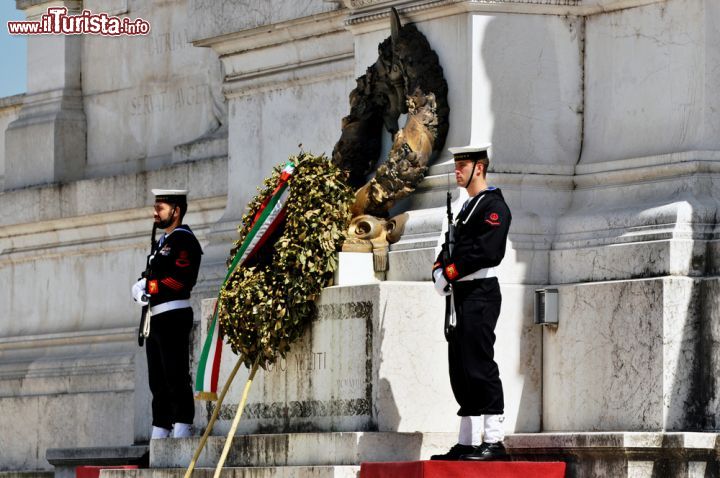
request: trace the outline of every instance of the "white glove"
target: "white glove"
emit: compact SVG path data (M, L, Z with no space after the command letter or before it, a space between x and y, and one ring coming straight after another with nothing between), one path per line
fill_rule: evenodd
M141 306L145 306L149 304L148 296L145 294L146 288L146 279L144 278L136 282L132 287L132 294L133 300Z
M434 281L434 286L437 293L442 296L447 296L451 294L451 291L448 283L442 272L442 268L439 268L434 271L433 275Z

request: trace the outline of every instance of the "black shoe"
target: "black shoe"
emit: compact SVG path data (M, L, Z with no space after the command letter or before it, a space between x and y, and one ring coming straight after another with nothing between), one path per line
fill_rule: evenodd
M455 444L447 453L438 455L432 455L430 459L431 460L456 461L459 460L461 456L468 454L474 454L479 447L468 445Z
M508 461L510 458L502 442L490 443L483 442L480 446L476 447L474 451L463 455L459 457L459 460L466 461Z

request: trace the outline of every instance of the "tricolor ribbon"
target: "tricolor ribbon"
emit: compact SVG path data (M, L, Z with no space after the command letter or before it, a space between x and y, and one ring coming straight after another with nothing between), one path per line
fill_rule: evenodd
M286 210L285 206L289 191L288 182L294 171L293 163L288 163L282 171L277 185L272 194L265 199L254 218L252 227L234 256L220 290L222 291L230 278L236 270L257 253L283 222L286 216ZM203 347L198 366L195 387L195 398L199 400L217 400L217 388L223 343L218 320L218 306L220 299L219 292L213 315L210 330Z

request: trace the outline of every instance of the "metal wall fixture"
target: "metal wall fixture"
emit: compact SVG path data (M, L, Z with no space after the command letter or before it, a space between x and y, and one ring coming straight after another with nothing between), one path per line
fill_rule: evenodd
M535 324L544 325L558 325L558 289L535 289L534 318Z

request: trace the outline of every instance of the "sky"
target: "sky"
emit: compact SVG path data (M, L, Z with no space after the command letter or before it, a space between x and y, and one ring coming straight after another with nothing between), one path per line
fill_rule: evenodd
M12 20L25 20L23 12L15 9L15 0L0 0L0 98L26 92L26 64L27 36L10 36L7 29L7 21Z

